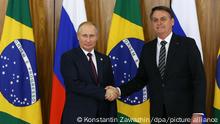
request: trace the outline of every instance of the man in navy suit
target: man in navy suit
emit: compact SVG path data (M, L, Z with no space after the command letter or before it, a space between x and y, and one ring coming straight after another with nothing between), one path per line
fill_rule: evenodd
M140 59L139 67L136 75L133 80L123 85L118 88L110 87L106 88L111 89L119 95L113 95L107 99L112 100L116 98L120 95L123 97L132 94L132 93L141 89L147 84L149 92L150 100L150 115L154 123L156 117L163 119L163 118L168 119L170 116L173 119L179 118L183 121L177 122L178 120L171 120L175 123L189 123L191 118L191 123L198 122L197 120L201 121L202 116L205 111L206 83L205 73L200 53L198 49L194 39L186 37L178 36L172 32L172 27L174 24L174 17L172 12L169 7L162 6L158 6L153 8L150 16L153 28L157 36L157 38L145 44L143 47Z
M111 65L110 60L107 56L98 52L94 50L95 44L96 46L98 32L96 27L93 23L89 22L83 22L79 27L77 32L77 36L79 41L80 47L68 51L62 55L61 62L61 72L64 80L66 91L66 100L64 109L62 117L62 124L85 123L108 122L114 122L115 117L117 112L116 107L116 101L109 102L105 97L109 97L113 94L110 90L106 90L105 87L109 85L113 86L113 77Z

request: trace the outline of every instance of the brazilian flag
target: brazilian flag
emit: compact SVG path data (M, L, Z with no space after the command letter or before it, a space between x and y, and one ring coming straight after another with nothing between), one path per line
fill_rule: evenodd
M7 12L5 17L2 36L0 40L0 102L0 124L42 124L41 107L38 89L37 71L36 64L36 51L31 20L29 5L29 0L8 0Z
M120 85L129 81L134 77L137 71L139 64L139 60L141 51L144 44L144 37L142 23L141 19L140 2L139 0L116 0L116 2L112 19L109 36L107 49L107 53L111 59L112 67L114 75L114 79L117 86L121 86ZM150 111L149 109L150 107L149 98L147 94L147 87L144 87L143 89L135 93L130 96L123 98L119 98L117 101L118 117L118 121L121 122L145 123L149 123L150 115L149 116Z
M216 76L215 90L214 99L214 114L213 112L214 118L216 118L218 119L218 122L215 123L219 123L220 121L220 49L219 49L217 61Z

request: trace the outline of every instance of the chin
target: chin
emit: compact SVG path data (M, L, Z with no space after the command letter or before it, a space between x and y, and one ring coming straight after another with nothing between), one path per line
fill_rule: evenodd
M156 32L157 35L161 35L165 33L163 32Z
M87 48L86 50L90 52L92 49L93 48Z

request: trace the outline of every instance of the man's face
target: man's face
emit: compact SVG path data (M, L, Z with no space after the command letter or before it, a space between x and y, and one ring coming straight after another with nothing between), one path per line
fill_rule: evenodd
M77 34L79 42L80 47L89 52L93 51L91 50L94 49L97 41L97 29L92 25L88 24L84 24L79 30L78 34Z
M155 10L153 14L151 20L153 28L158 37L162 38L163 39L169 35L172 30L172 26L174 25L174 19L170 17L169 13L165 11L161 10Z

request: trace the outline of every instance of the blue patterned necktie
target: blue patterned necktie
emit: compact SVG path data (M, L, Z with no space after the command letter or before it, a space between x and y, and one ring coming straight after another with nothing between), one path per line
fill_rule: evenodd
M164 78L164 74L166 63L166 50L165 46L167 42L166 41L162 41L160 42L161 46L159 56L159 65L158 66L161 76L162 80Z

